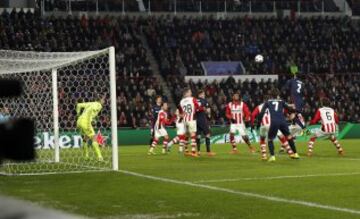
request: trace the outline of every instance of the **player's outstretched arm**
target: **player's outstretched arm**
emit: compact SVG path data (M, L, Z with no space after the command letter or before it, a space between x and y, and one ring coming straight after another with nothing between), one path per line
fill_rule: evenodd
M263 117L265 113L268 108L268 102L265 102L263 106L261 111L260 112L258 116L257 126L255 127L260 127L260 124Z
M78 117L79 116L83 108L84 109L86 107L86 103L77 103L76 108L76 112Z
M310 122L310 125L316 124L319 120L320 122L321 117L320 112L321 111L317 110L313 118Z

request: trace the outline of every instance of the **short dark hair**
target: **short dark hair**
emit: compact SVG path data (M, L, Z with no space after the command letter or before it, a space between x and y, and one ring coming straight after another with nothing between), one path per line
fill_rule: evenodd
M200 94L205 93L205 91L201 89L201 90L198 91L198 95L202 95Z
M162 98L162 96L161 95L157 95L155 98L156 101L158 98Z
M323 98L321 102L322 106L330 106L331 104L330 100L327 98Z
M280 93L279 89L276 88L272 88L269 93L269 95L273 98L277 98L280 94Z
M233 96L237 94L240 96L240 92L236 90L235 90L232 95Z
M192 90L189 88L184 88L183 93L184 96L188 91Z

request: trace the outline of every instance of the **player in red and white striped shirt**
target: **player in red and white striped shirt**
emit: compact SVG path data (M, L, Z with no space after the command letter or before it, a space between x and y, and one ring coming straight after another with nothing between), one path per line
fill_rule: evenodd
M154 150L159 141L160 138L163 137L163 148L162 152L164 155L167 151L167 146L169 138L168 134L165 128L166 125L170 125L173 121L173 120L168 118L167 109L168 111L168 105L165 101L164 103L162 103L161 109L159 112L154 125L154 136L153 141L150 147L148 154L151 155L155 154Z
M196 135L197 129L196 116L196 112L200 110L201 109L196 98L192 97L192 93L191 89L185 89L183 95L183 99L181 100L178 108L183 119L187 133L190 135L191 139L191 153L185 153L185 155L189 156L198 157L198 155L196 147Z
M179 152L183 152L186 141L186 138L185 133L186 135L185 125L183 119L180 115L180 113L178 109L177 109L175 113L175 118L174 116L175 121L176 131L177 136L172 139L168 144L167 146L169 150L171 148L173 144L175 144L179 143Z
M254 154L255 150L251 145L249 138L246 132L245 122L250 122L251 118L250 112L248 107L247 104L240 100L240 94L235 92L232 97L232 102L229 102L226 106L226 112L225 114L227 119L231 122L230 127L230 141L232 145L232 149L231 153L235 154L238 153L237 146L236 148L235 135L237 131L238 131L240 135L246 143L248 146L250 151Z
M262 159L264 160L268 160L267 159L266 142L265 141L268 134L269 129L270 125L270 117L269 110L266 110L264 115L263 118L259 118L261 119L261 125L259 130L260 142L260 150L262 155ZM263 104L259 104L254 110L251 115L251 123L254 127L254 123L256 118L262 110Z
M337 149L339 155L343 155L344 152L340 144L336 138L335 136L338 122L339 122L338 117L334 109L330 108L330 103L329 99L323 99L322 102L322 107L318 109L314 117L311 121L310 124L315 124L319 121L321 121L321 129L316 131L314 135L310 140L308 144L308 156L312 156L314 143L317 137L327 136L330 139Z

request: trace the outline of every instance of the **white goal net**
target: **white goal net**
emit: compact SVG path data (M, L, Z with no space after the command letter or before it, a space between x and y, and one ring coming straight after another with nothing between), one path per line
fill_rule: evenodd
M36 128L35 145L37 157L33 162L21 162L5 161L0 168L0 174L46 174L62 172L72 172L114 170L118 170L116 96L115 59L115 48L111 47L103 50L80 52L33 52L0 50L0 79L15 79L23 82L23 92L21 96L13 98L6 98L0 99L0 114L15 118L30 118L34 120ZM77 120L86 108L81 108L79 112L75 109L79 103L89 103L101 103L102 107L97 116L84 129L80 130ZM85 141L84 136L91 136L90 132L96 134L93 138Z

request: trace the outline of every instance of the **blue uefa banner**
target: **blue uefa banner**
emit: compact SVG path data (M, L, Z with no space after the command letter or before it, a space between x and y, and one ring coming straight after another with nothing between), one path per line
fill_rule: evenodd
M202 67L205 73L205 75L211 76L224 75L240 75L245 74L245 69L241 61L203 61L205 62L201 62Z

